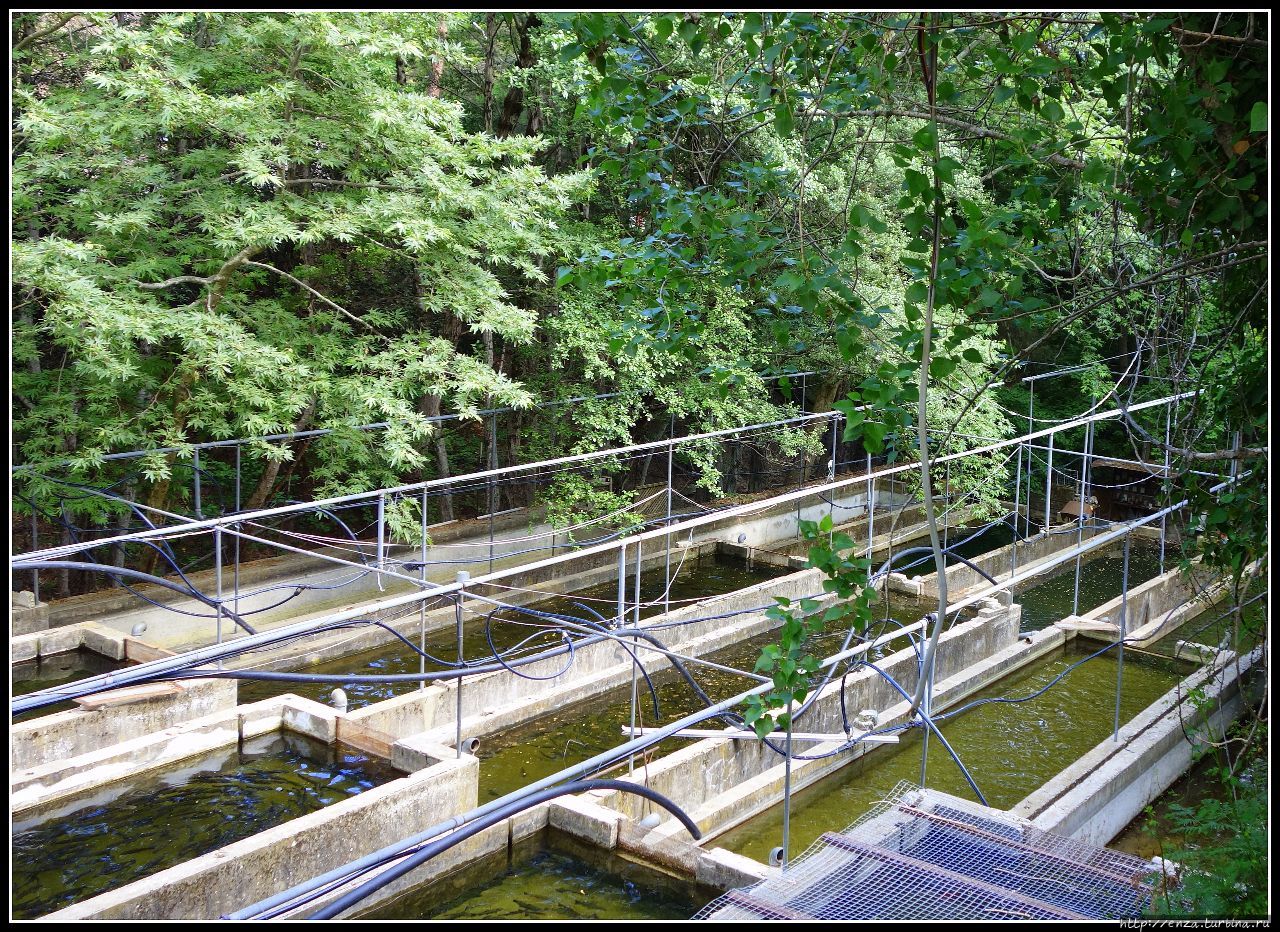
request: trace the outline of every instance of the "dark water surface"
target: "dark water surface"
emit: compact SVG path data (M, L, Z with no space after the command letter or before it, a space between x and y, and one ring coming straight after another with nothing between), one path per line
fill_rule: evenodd
M13 821L13 907L16 918L33 918L108 891L360 793L403 775L387 764L340 746L330 746L296 734L276 733L245 741L242 750L232 746L55 805Z
M118 661L83 647L77 649L41 657L35 660L11 664L12 696L18 696L50 688L66 685L88 677L121 669L129 664L125 661ZM20 722L77 707L74 702L66 701L36 710L32 710L13 717L12 722Z

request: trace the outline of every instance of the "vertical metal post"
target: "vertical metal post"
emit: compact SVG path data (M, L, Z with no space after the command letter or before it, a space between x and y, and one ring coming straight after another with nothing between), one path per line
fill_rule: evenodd
M1014 540L1011 546L1011 568L1010 573L1011 577L1016 574L1017 562L1017 556L1019 548L1019 522L1021 507L1021 477L1023 448L1025 444L1019 442L1017 450L1017 467L1018 471L1015 486L1015 506L1013 526L1014 530ZM1009 595L1013 597L1012 588Z
M866 451L866 475L867 479L866 494L867 522L868 539L867 548L867 559L870 560L874 551L874 530L875 496L874 482L872 478L872 460L871 453Z
M667 532L665 539L664 594L664 614L669 614L670 610L671 566L671 536L669 531L672 519L673 503L673 470L674 448L674 414L671 415L668 449L666 504L666 518L664 526Z
M1027 496L1026 505L1027 509L1025 522L1026 536L1030 536L1030 515L1031 507L1033 450L1033 446L1029 443L1024 445L1026 450L1027 466ZM1028 425L1027 434L1035 432L1033 413L1034 407L1034 389L1035 381L1030 383L1029 396ZM1021 462L1021 452L1018 458ZM1018 517L1015 516L1015 524Z
M193 452L193 498L194 510L197 518L202 518L201 486L200 469L200 452L197 447Z
M634 591L633 622L634 626L638 627L640 623L641 599L642 550L644 544L640 541L636 542L636 557Z
M829 482L834 480L836 472L837 454L841 415L837 414L831 423L832 432L831 457L828 467L828 473L827 477ZM835 501L835 492L829 492L829 516L832 526L829 536L829 545L833 542L835 521L834 517Z
M617 575L617 616L613 627L620 628L624 626L627 612L626 605L626 554L627 546L624 540L619 549ZM635 728L635 717L636 695L634 657L633 660L633 683L631 713L631 733L634 734ZM629 772L631 767L629 758Z
M1050 433L1048 440L1048 446L1046 480L1045 509L1044 530L1047 531L1050 526L1051 520L1052 481L1054 442L1056 433Z
M639 670L638 653L639 637L633 636L632 641L633 662L631 692L631 723L630 736L633 741L637 735L638 685ZM642 542L637 540L634 590L633 627L639 628L641 620L640 616L641 608ZM634 772L634 754L628 760L628 773Z
M617 605L617 617L613 627L622 627L625 622L626 606L625 600L626 554L627 545L625 541L619 549L618 568Z
M785 748L786 752L785 757L783 815L782 868L786 868L789 862L790 844L791 771L792 767L792 737L793 729L792 714L795 708L794 699L788 708Z
M943 513L943 529L942 527L943 539L942 544L944 551L949 543L949 526L953 518L951 511L951 507L952 501L950 493L950 459L944 465L944 487L945 507Z
M464 607L465 585L469 578L468 571L458 571L456 578L461 587L455 595L455 615L457 646L457 660L459 665L457 681L455 737L456 755L459 759L462 755L463 686L464 640Z
M222 641L222 615L223 611L222 598L223 591L222 568L222 526L215 526L214 535L215 600L216 604L215 622L216 626L215 644L220 645ZM223 667L223 662L221 658L217 661L219 670Z
M1129 595L1129 587L1128 583L1130 560L1130 545L1133 533L1125 534L1123 556L1122 587L1119 626L1119 637L1118 642L1116 695L1113 730L1113 741L1118 741L1118 733L1120 721L1124 653L1124 646L1127 630L1127 606Z
M377 526L376 549L377 584L380 592L384 590L382 571L384 564L384 537L385 515L385 493L379 493L377 504Z
M494 478L490 477L488 481L489 541L489 572L492 573L494 569L494 514L496 510L496 483ZM489 469L494 470L498 469L497 441L497 418L496 413L490 416Z
M807 400L807 374L801 374L801 390L800 413L805 413Z
M921 766L920 777L920 787L924 789L927 785L927 766L929 746L930 730L927 725L922 728ZM926 685L919 711L922 722L931 715L931 704L930 700L931 686ZM920 675L927 678L927 672L921 663Z
M1172 409L1170 405L1166 405L1166 417L1165 446L1163 460L1164 469L1162 477L1162 488L1168 480L1170 464L1170 458L1169 447L1171 439L1171 417ZM1160 537L1159 570L1162 576L1165 570L1166 548L1166 539L1167 515L1162 514L1160 522Z
M1088 485L1089 456L1092 446L1093 422L1089 422L1086 426L1085 439L1085 448L1082 454L1078 501L1080 513L1078 519L1077 548L1082 545L1087 506L1086 501ZM1073 615L1079 615L1080 576L1082 563L1082 555L1077 553L1075 563L1075 576L1073 594Z
M420 570L422 585L425 590L427 584L428 522L428 494L425 486L422 491L421 512L421 565ZM419 661L420 673L425 674L425 630L426 600L422 599L419 604L420 636L420 652ZM424 679L420 684L420 689L425 691L426 683Z
M32 533L32 544L31 548L33 552L39 550L38 537L38 520L33 498L31 519ZM33 594L36 605L38 606L40 600L39 569L32 569L32 578Z

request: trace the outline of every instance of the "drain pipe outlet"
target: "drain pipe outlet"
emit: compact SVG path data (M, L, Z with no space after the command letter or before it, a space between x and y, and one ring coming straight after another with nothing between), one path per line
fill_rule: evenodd
M333 706L340 713L346 713L348 706L348 696L342 688L335 688L330 695Z

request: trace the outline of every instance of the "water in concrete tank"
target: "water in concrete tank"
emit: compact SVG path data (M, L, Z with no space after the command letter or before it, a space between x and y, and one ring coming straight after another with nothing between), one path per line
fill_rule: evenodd
M12 823L13 909L17 918L33 918L108 891L357 794L403 775L390 765L341 746L332 746L292 733L274 733L245 741L240 750L233 746L19 816Z
M712 553L699 558L690 556L682 568L677 554L672 556L672 571L675 576L669 596L673 609L688 600L730 593L789 572L784 569L758 564L748 567L744 561ZM420 656L395 640L376 648L303 668L298 672L332 674L350 673L363 675L419 672ZM606 618L617 615L617 580L530 604L530 608L596 621L583 604ZM563 639L554 632L540 633L529 625L542 623L529 614L498 610L490 626L494 646L503 651L527 640L523 648L535 649L562 645ZM238 685L239 702L246 703L290 692L326 703L336 685L243 680ZM466 616L464 657L481 662L493 655L486 638L484 617L493 607L474 599ZM387 698L418 689L417 682L344 685L350 710ZM663 612L666 584L665 567L658 567L641 573L641 602L641 619ZM448 661L457 660L456 632L452 625L426 635L426 653ZM626 600L634 603L634 567L627 579ZM501 590L487 589L483 594L500 599L505 598ZM440 670L442 666L428 662L426 670ZM408 633L411 640L417 641L416 634Z
M1174 657L1180 640L1206 646L1215 650L1222 644L1242 653L1246 653L1258 645L1265 636L1268 599L1265 579L1259 579L1237 598L1233 593L1211 605L1167 633L1147 647L1148 651ZM1241 607L1238 612L1231 608L1238 601Z
M1018 595L1017 600L1023 611L1021 625L1022 630L1040 630L1072 614L1075 585L1075 563L1067 560L1055 574ZM1123 556L1119 553L1082 563L1078 614L1082 615L1120 595L1123 587ZM1135 541L1131 546L1128 584L1131 589L1157 576L1160 572L1158 547L1140 544ZM1172 561L1168 561L1165 569L1172 569Z
M1040 697L1020 704L988 703L940 724L943 733L964 762L991 806L1010 808L1112 733L1117 665L1112 651L1083 663ZM792 795L790 852L797 856L824 831L840 831L885 796L902 780L919 784L921 759L919 731L911 728L897 745L883 746L814 785ZM1146 658L1137 662L1129 652L1125 657L1121 709L1122 725L1174 686L1188 671L1188 665ZM969 698L1020 697L1036 691L1088 653L1074 649L1058 649ZM772 848L782 843L782 805L776 806L709 842L764 862ZM927 786L971 800L976 797L943 746L935 739L930 741Z
M481 741L480 802L498 797L614 747L624 741L631 721L631 686L626 684L590 701L571 705ZM664 670L654 676L661 716L655 720L652 698L642 678L638 683L637 725L652 726L670 723L706 706L674 670ZM720 701L748 689L759 681L689 662L688 669L713 701ZM767 632L706 657L725 666L751 670L765 645L778 642L778 632ZM891 617L906 623L917 621L928 608L898 595L891 604ZM820 658L839 650L845 633L834 631L810 640L809 651ZM689 744L689 739L672 739L661 742L635 758L637 767ZM700 728L718 728L727 726L721 719L705 722ZM892 649L905 646L904 640Z
M64 685L92 676L121 669L128 664L124 661L118 661L83 647L77 649L44 656L32 661L12 664L12 695L17 696ZM36 710L32 710L13 717L12 722L19 722L49 714L75 708L75 704L68 701Z
M577 844L555 832L544 832L439 880L420 886L360 917L369 919L500 920L687 920L716 894L604 851Z

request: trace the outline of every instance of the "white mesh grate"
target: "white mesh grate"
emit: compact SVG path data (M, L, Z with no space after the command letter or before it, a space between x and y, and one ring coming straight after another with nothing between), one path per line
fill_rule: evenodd
M694 918L720 920L767 919L881 920L1122 918L1141 915L1152 897L1153 865L1139 858L1040 831L1004 813L903 782L887 798L841 833L826 833L779 875L742 890L731 891L709 904Z

